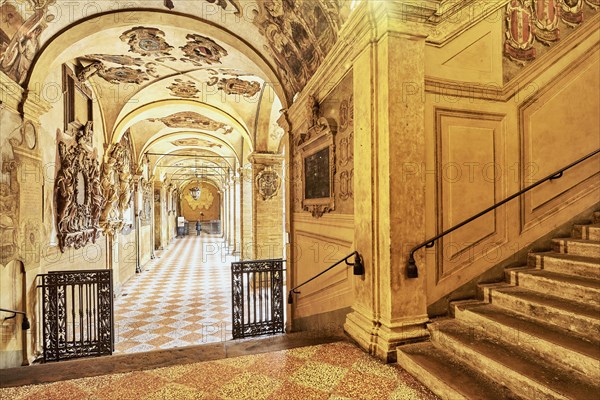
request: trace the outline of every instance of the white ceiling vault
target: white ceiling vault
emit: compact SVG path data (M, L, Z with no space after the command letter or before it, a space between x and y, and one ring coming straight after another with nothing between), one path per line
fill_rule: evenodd
M233 171L248 161L244 158L253 151L277 152L283 132L276 122L295 94L301 90L337 39L337 34L349 10L349 0L169 0L121 1L1 0L0 6L4 17L0 25L0 69L27 89L34 91L43 85L51 71L66 63L77 68L79 78L90 86L101 111L100 117L107 140L115 143L129 130L139 163L148 152L154 154L148 160L165 167L163 173L180 172L200 156L205 157L209 165L228 165ZM30 46L20 54L14 49Z

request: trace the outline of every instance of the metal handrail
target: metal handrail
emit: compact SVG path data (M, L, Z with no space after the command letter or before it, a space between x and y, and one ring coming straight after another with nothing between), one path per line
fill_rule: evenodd
M16 310L0 308L0 312L12 313L13 315L4 319L4 321L11 319L16 318L16 315L19 314L23 315L23 320L21 325L22 329L22 330L26 330L30 329L30 323L25 312Z
M314 280L343 262L345 262L347 266L354 266L353 273L355 275L363 275L365 272L363 263L360 255L356 250L354 252L343 258L332 265L311 278L300 284L291 289L288 294L288 304L293 304L293 294L301 294L295 289L299 289L301 287ZM350 263L346 260L353 256L355 256L354 263Z
M527 187L484 210L458 224L427 240L419 244L411 249L407 263L406 273L408 278L418 278L418 269L414 257L414 253L421 248L432 248L437 240L456 230L491 211L502 205L527 192L547 181L559 179L563 177L565 171L586 160L600 153L600 148L594 151L572 163L547 176L541 180Z

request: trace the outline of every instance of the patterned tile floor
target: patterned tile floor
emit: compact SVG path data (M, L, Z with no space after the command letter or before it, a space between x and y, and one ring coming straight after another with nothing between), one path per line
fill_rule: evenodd
M411 400L424 399L431 400L438 399L401 368L393 365L385 365L369 356L353 345L346 342L334 343L295 349L157 369L71 380L49 384L0 389L0 399L18 400L23 399L70 399L120 399L167 399L280 400L309 400L313 399L346 400Z
M226 256L221 238L204 234L200 236L190 236L180 239L176 239L169 249L147 264L144 272L136 275L123 286L121 294L115 302L115 353L133 353L222 341L231 339L231 285L230 262L236 260L231 256Z

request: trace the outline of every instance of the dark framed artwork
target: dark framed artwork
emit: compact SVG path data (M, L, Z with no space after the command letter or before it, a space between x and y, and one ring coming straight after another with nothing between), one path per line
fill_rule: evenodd
M303 210L308 211L316 218L320 217L325 213L335 210L334 182L335 166L335 155L334 132L325 118L321 118L318 125L313 128L305 137L305 140L297 146L302 156L302 204Z

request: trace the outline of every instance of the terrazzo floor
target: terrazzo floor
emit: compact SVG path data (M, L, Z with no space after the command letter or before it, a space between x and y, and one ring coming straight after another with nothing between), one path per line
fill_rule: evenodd
M227 255L223 248L223 242L220 238L203 233L201 236L189 236L174 240L169 249L157 254L157 258L149 262L141 274L137 274L124 285L120 295L115 302L115 353L133 353L223 341L231 339L231 284L230 263L236 259Z
M413 400L421 399L432 400L437 398L405 371L394 365L386 365L368 355L350 343L339 342L294 349L156 369L64 381L49 384L0 389L0 399L37 399L120 399L166 399L281 400L309 400L313 399L346 400Z

